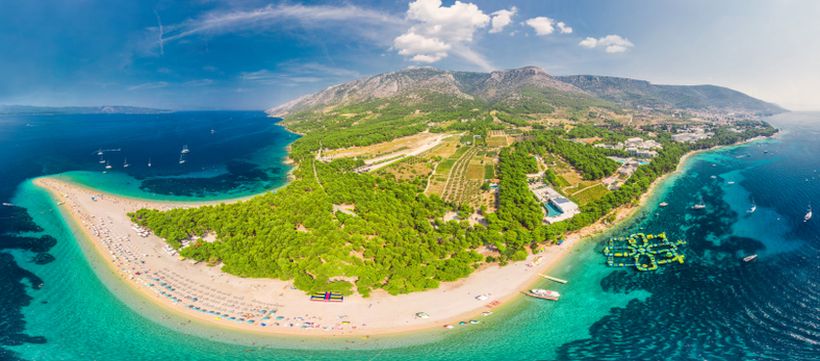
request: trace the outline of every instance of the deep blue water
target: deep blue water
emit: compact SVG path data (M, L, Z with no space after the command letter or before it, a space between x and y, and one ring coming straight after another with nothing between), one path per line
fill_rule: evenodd
M820 272L820 219L801 221L810 202L816 209L820 198L820 113L790 113L771 120L785 131L775 139L696 155L681 172L663 184L635 220L581 245L551 274L570 280L566 285L545 282L543 286L561 291L563 300L554 304L524 297L497 311L479 325L450 330L437 330L411 337L319 341L289 340L200 333L156 312L100 273L99 264L87 257L50 200L27 181L15 189L15 202L28 207L29 219L23 216L6 232L21 232L15 249L0 253L2 300L0 335L0 358L53 359L152 360L157 359L252 360L361 360L365 359L418 360L484 359L492 360L820 360L820 292L817 285ZM667 232L670 238L687 240L686 263L647 273L605 267L601 241L609 236L638 232ZM87 141L81 148L94 180L99 173L92 152L103 145ZM33 261L40 244L49 244L56 260L42 266ZM203 150L202 144L176 138L166 152L178 158L177 147L187 141L193 155ZM113 182L129 192L141 188L133 182ZM742 263L739 258L755 253L760 256L756 262ZM706 210L692 210L694 203L705 203ZM747 213L753 202L758 206L754 213ZM44 232L53 238L40 240ZM663 200L670 206L656 207ZM241 155L242 159L264 157ZM184 185L175 192L186 193ZM169 173L177 166L170 162Z
M43 282L37 275L38 267L54 261L54 256L48 252L58 241L54 236L45 232L34 220L40 210L27 210L11 200L23 180L43 175L58 174L89 186L124 195L168 199L218 199L254 194L286 183L289 167L281 163L286 155L285 147L297 137L260 112L177 112L162 114L136 115L120 114L17 116L0 116L0 202L16 204L0 206L0 307L0 356L9 356L2 346L46 341L43 337L27 335L21 309L32 301L25 288L37 290ZM26 250L25 259L35 265L29 270L19 267L10 254L11 250ZM189 147L184 165L178 161L183 144ZM107 171L99 159L105 159L112 167ZM97 154L99 149L104 150L102 157Z

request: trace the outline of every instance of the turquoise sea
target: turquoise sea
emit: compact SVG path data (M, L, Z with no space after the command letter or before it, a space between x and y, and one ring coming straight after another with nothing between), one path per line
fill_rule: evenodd
M114 281L96 258L88 256L48 197L27 179L42 174L62 173L85 184L121 194L149 198L210 199L240 196L281 186L287 168L281 164L285 146L296 138L259 113L209 112L158 115L154 123L142 123L137 115L123 126L112 120L107 131L81 133L99 122L79 115L66 123L64 132L43 131L39 138L29 135L34 146L44 139L54 139L44 147L56 155L52 165L37 149L9 145L26 134L27 125L56 120L19 119L15 132L6 132L7 120L0 119L0 166L15 173L3 180L1 197L9 198L16 207L4 207L0 242L0 359L57 360L316 360L626 360L820 360L820 290L820 218L802 222L807 206L820 200L820 113L788 113L770 120L784 131L776 138L692 156L681 173L671 177L659 187L648 204L633 220L597 238L587 240L551 274L569 280L568 285L544 284L563 293L557 304L522 297L475 325L404 336L325 340L228 335L179 321L149 306ZM600 241L612 234L659 232L687 240L687 263L648 273L605 267ZM149 156L168 161L161 169L123 174L101 174L94 152L100 147L128 150L128 159L135 167ZM206 141L221 133L219 124L236 126L236 142L210 146ZM189 144L192 169L180 169L176 162L182 144ZM153 144L143 126L159 134L174 128L174 140ZM760 256L756 262L742 263L740 257L755 253ZM245 131L260 142L243 141ZM194 154L213 154L193 163ZM705 203L705 210L692 210L695 203ZM228 164L237 160L244 164L237 170ZM183 138L201 132L201 140ZM31 162L40 166L33 170L22 166ZM121 125L123 138L113 136ZM753 203L758 206L754 213L747 212ZM663 200L670 206L656 207Z

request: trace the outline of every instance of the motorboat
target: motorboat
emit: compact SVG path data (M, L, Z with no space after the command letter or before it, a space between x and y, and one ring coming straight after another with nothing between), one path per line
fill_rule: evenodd
M556 301L560 298L560 294L556 291L543 289L532 289L523 293L526 295L535 298Z

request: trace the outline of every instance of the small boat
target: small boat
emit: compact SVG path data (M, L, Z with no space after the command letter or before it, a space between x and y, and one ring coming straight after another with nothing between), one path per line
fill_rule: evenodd
M124 159L123 168L127 168L131 165L129 163L128 165L127 158Z
M714 175L710 176L711 179L715 179L718 178Z
M109 162L106 161L105 165L105 169L111 169L112 167Z
M182 147L181 154L186 154L190 152L190 151L187 145L185 145Z
M470 320L469 323L473 325L479 324L481 322L478 320Z
M102 156L103 154L103 152L101 148L97 150L96 154Z
M151 159L149 158L147 165L149 168L152 166Z
M696 204L692 206L692 209L698 210L707 208L705 204Z
M213 129L211 129L210 132L210 134L215 134L215 130Z
M184 164L186 161L183 156L182 154L180 155L179 164Z
M755 204L752 204L751 208L747 210L747 214L748 213L750 214L755 212L757 207L756 206Z
M669 205L667 202L662 202L658 205L661 207L665 207Z
M556 291L541 289L532 289L523 293L528 296L535 298L556 301L560 298L560 294Z
M812 217L812 211L811 206L809 206L808 210L804 217L804 223L809 221Z
M748 256L747 256L742 259L744 263L745 262L747 263L750 262L751 262L757 259L758 255L757 254L753 254Z
M483 301L488 299L490 297L486 294L482 294L475 297L475 299L479 301Z
M446 329L453 329L454 327L453 325L449 324L445 324L443 327Z
M728 185L732 185L736 183L735 181L728 181L727 183Z
M480 314L483 314L481 315L485 317L490 315L494 312L490 311L485 311Z
M99 159L98 163L103 164L107 163L106 162L102 155L100 155L100 159Z
M430 317L430 315L425 312L419 312L415 314L415 317L421 319L426 319Z
M7 202L3 202L2 205L8 207L10 207L15 206L11 203Z

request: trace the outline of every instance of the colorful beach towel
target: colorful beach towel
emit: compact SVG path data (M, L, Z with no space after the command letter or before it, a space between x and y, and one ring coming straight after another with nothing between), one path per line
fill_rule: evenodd
M344 296L338 293L327 292L323 293L317 293L310 296L310 301L325 302L343 302Z

